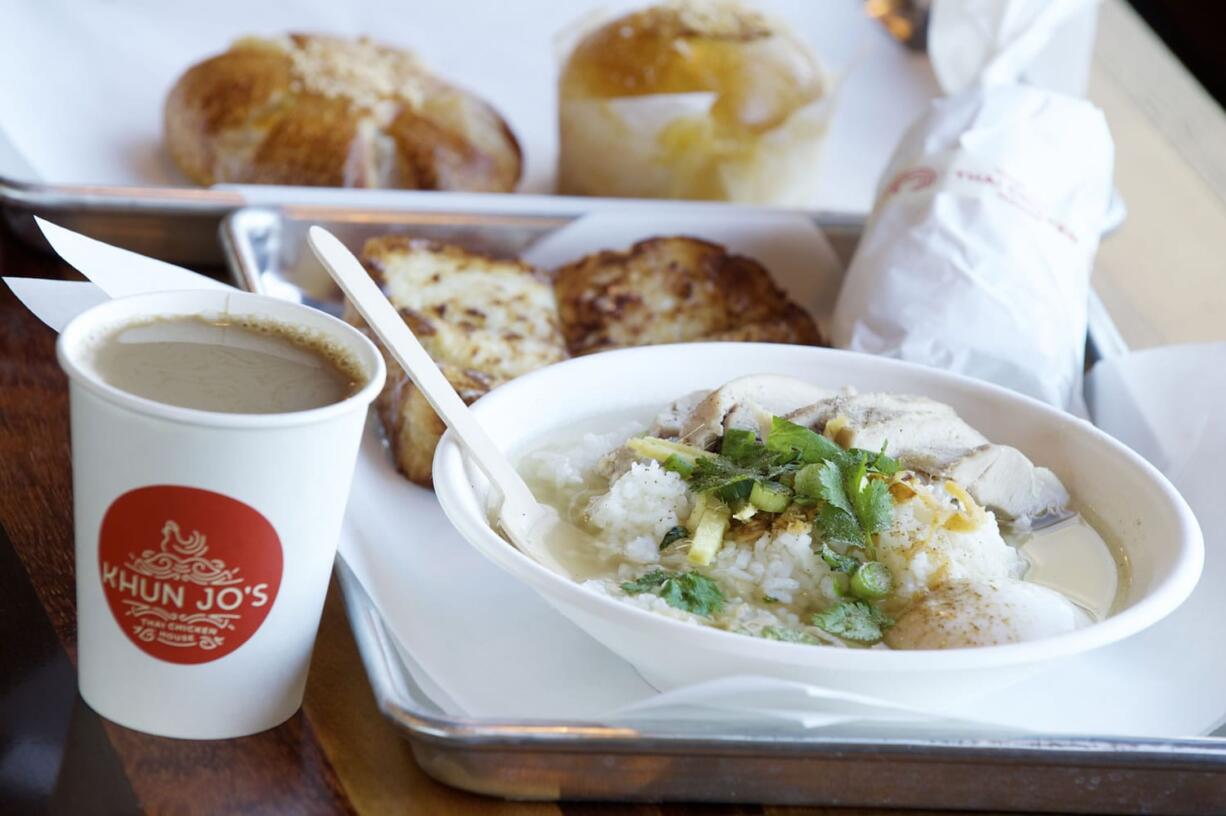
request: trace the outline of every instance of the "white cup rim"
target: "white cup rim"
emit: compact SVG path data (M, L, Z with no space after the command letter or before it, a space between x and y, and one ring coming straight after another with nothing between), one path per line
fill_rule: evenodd
M56 354L60 365L72 382L119 407L156 418L191 425L239 429L261 429L318 423L369 406L382 390L386 376L386 368L382 354L368 337L346 322L312 307L272 297L236 290L170 290L128 296L105 301L76 316L61 332L56 344ZM298 411L275 413L228 413L170 405L127 392L103 381L79 360L86 333L109 324L117 328L142 317L173 316L229 311L236 302L266 306L261 312L271 319L292 323L297 322L339 341L354 355L367 373L367 381L359 390L342 400L324 406Z

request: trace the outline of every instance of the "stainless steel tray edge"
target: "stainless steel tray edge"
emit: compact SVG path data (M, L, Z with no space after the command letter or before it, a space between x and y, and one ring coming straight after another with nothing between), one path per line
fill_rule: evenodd
M539 232L562 226L583 214L583 199L557 198L539 211L525 212L510 208L504 213L488 212L469 214L453 211L432 211L427 208L373 209L319 205L251 206L236 208L221 218L218 232L225 259L235 283L247 290L301 300L300 294L283 287L278 291L272 291L279 284L271 273L283 239L280 230L286 218L329 224L368 226L372 224L472 227L483 226L502 226ZM1097 294L1091 288L1088 315L1086 359L1087 370L1095 361L1124 353L1127 347ZM809 214L826 235L837 256L846 266L854 252L864 225L864 217L847 213L813 212Z
M21 181L0 177L0 200L5 220L18 236L33 246L46 248L45 242L35 226L32 216L39 215L70 229L134 251L171 262L198 266L219 266L225 261L217 242L217 228L223 216L244 204L244 198L238 192L195 188L88 185L54 185Z
M368 595L342 558L336 570L357 645L381 711L405 734L422 769L441 782L470 791L513 799L556 800L693 801L1098 813L1213 813L1226 807L1226 747L1208 738L1178 741L1081 739L884 741L691 736L576 723L482 722L419 710L427 704L413 698L413 680L400 660Z
M198 188L192 187L89 184L52 184L0 176L0 210L9 225L27 244L47 248L31 217L37 214L75 231L150 256L195 267L217 267L226 260L217 243L218 224L225 215L250 203L241 188ZM335 190L330 188L264 187L285 207L311 211L324 218L328 212L362 211L392 214L415 211L447 218L465 217L458 200L469 201L486 218L500 209L533 217L574 217L590 209L635 206L644 202L609 199L589 199L549 195L436 193L415 191L391 191L405 194L393 207L377 207L360 204L361 190ZM864 216L822 211L814 216L836 233L843 222L858 230ZM723 206L714 202L662 202L672 206ZM344 204L318 203L337 199L338 192ZM429 196L444 196L447 202L430 200ZM836 251L843 251L835 234ZM255 196L265 202L269 195Z

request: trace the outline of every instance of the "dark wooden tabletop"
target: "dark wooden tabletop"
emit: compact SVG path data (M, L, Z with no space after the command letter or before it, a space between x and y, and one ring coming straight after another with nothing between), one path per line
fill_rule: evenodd
M66 380L54 358L55 333L30 314L5 286L0 290L0 813L121 813L464 813L567 816L600 812L659 813L798 813L786 808L589 804L509 803L461 792L433 781L417 767L407 744L376 709L334 584L325 608L302 710L282 726L254 736L227 741L184 741L145 735L105 721L85 705L76 691L71 469ZM28 247L0 226L0 276L75 278L76 274L56 258Z

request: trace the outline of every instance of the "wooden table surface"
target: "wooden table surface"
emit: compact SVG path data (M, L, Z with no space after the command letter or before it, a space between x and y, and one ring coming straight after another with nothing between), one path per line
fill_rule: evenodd
M784 808L509 803L459 792L434 782L418 769L404 740L377 712L334 585L327 601L302 712L281 727L253 737L223 742L186 742L146 736L105 722L81 703L75 689L75 640L70 467L65 380L54 360L54 334L35 319L4 288L0 293L0 648L0 812L125 813L281 812L381 814L385 813L582 814L603 812L658 813L784 813ZM1102 245L1095 275L1096 287L1131 347L1226 339L1226 117L1121 0L1103 5L1089 95L1106 111L1117 144L1116 180L1130 211L1127 223ZM70 277L74 274L56 259L31 251L6 232L0 235L0 276Z

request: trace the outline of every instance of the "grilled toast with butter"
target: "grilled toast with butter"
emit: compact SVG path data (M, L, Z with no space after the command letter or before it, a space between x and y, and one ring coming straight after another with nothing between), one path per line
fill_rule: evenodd
M471 403L501 382L569 356L560 330L552 288L530 266L514 260L494 259L455 247L393 235L369 239L361 254L362 261L466 403ZM434 448L446 428L396 362L387 353L388 381L376 404L400 469L413 481L429 486ZM361 326L360 316L350 315L351 321Z
M728 253L721 245L689 237L658 237L636 243L627 251L601 251L556 270L554 281L562 328L571 355L579 355L620 347L693 341L747 341L818 345L823 341L811 316L775 284L766 268L752 259Z
M597 252L554 272L552 286L542 274L522 262L490 258L454 246L390 235L368 240L360 259L468 405L500 383L565 358L614 348L675 342L720 340L820 344L820 336L811 315L788 298L759 263L730 253L717 244L686 237L663 237L640 242L625 252ZM399 468L413 481L429 486L434 449L446 427L387 352L388 381L376 404ZM361 318L351 313L349 319L361 327Z

